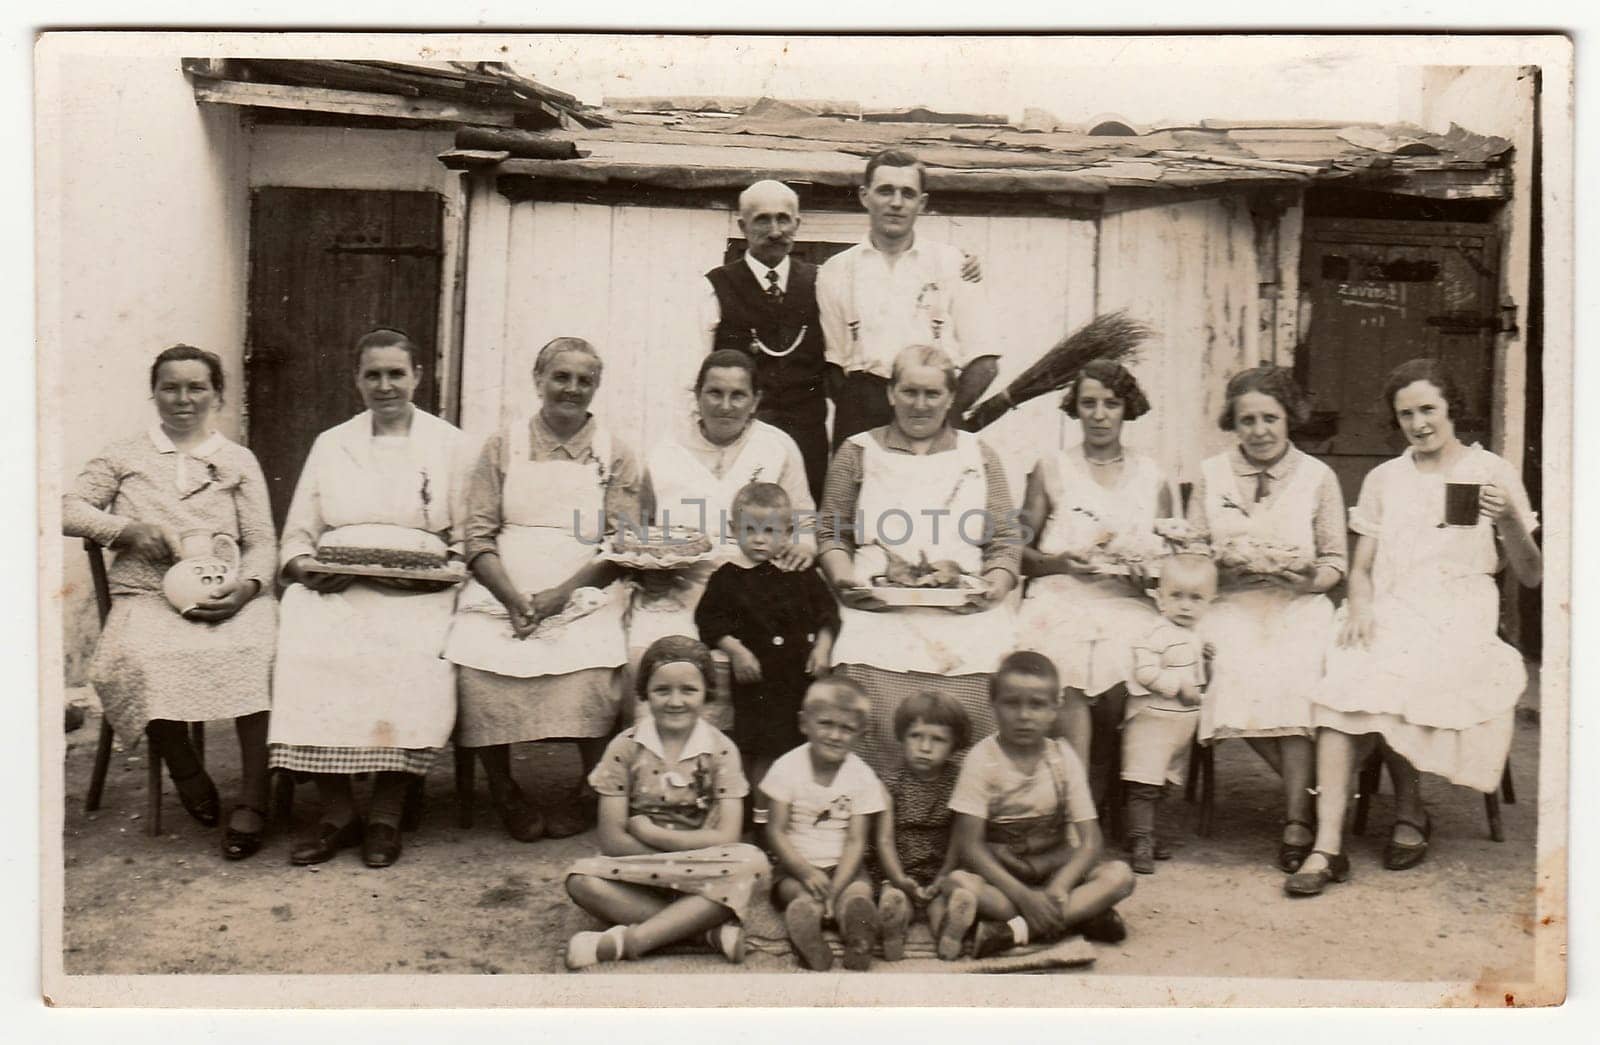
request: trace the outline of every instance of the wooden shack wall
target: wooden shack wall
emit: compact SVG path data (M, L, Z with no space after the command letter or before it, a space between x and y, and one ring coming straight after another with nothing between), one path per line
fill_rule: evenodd
M1052 216L924 216L918 234L958 244L981 258L992 325L989 344L1002 358L997 390L1064 334L1101 312L1123 307L1158 331L1135 368L1156 409L1126 430L1129 445L1154 454L1178 478L1192 478L1202 457L1229 444L1215 424L1227 375L1265 359L1290 360L1292 335L1261 308L1263 292L1293 299L1298 287L1277 285L1293 267L1278 236L1261 237L1247 198L1239 195L1122 209L1096 221ZM691 378L704 346L696 321L705 284L700 274L720 263L728 238L739 236L732 209L612 206L544 201L509 203L486 177L472 179L461 416L463 427L478 437L537 408L530 372L539 347L557 335L577 335L593 340L607 360L596 411L630 445L646 446L689 415ZM1078 428L1056 409L1059 396L1049 396L1013 414L984 434L1007 462L1015 496L1038 453L1078 442ZM863 214L821 211L804 214L801 239L852 243L866 231Z

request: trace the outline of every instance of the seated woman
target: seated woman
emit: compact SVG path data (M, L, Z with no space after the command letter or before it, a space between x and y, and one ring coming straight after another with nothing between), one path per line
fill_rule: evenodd
M1232 376L1227 385L1219 427L1237 436L1237 448L1205 460L1190 505L1190 521L1208 535L1223 571L1220 592L1200 631L1216 650L1210 682L1201 708L1198 734L1202 744L1232 737L1244 738L1281 777L1286 819L1275 862L1281 871L1295 872L1312 847L1313 759L1310 699L1321 679L1324 647L1334 608L1325 594L1344 575L1346 559L1345 510L1337 478L1329 467L1292 446L1290 428L1306 420L1310 405L1287 369L1263 365Z
M911 346L897 356L888 392L894 422L851 437L841 446L830 468L818 522L820 565L842 601L840 632L832 654L835 666L864 690L872 704L871 720L857 750L876 772L887 773L898 765L902 753L894 732L894 714L901 701L925 690L948 694L961 703L972 723L974 740L993 732L995 723L988 698L988 675L1015 643L1015 617L1004 599L1017 583L1022 541L999 457L974 435L952 429L947 422L957 383L956 368L946 352L931 346ZM909 570L936 563L961 574L972 595L961 607L890 607L870 594L870 578L885 571L890 551Z
M1082 445L1042 458L1029 476L1020 518L1026 530L1037 535L1033 545L1023 550L1022 569L1030 579L1017 617L1020 646L1047 654L1061 674L1063 686L1063 734L1088 769L1095 794L1104 793L1126 701L1127 651L1134 637L1148 632L1160 619L1138 576L1106 576L1088 554L1098 547L1149 548L1156 519L1170 516L1173 506L1167 483L1154 459L1125 449L1122 439L1124 424L1144 416L1151 407L1131 372L1117 362L1096 359L1085 366L1062 400L1061 409L1081 424Z
M276 545L264 476L253 454L214 431L214 413L224 394L224 371L217 355L184 344L160 352L150 370L150 385L160 421L145 433L113 442L87 463L63 503L63 532L68 536L89 538L117 552L108 572L113 604L89 671L107 720L125 742L143 732L150 738L151 758L163 758L185 809L202 824L213 827L220 818L218 793L189 742L185 722L234 718L241 750L240 798L230 813L221 848L228 859L243 859L258 851L266 823L269 680L274 645L275 609L265 584L275 569ZM180 553L180 537L196 530L202 535L225 534L238 542L242 565L236 581L181 615L163 596L163 576Z
M290 862L303 865L328 861L339 848L360 841L367 866L386 867L400 857L402 808L409 780L423 778L452 731L455 715L455 671L440 655L456 599L453 586L308 571L323 535L343 527L383 524L447 540L460 515L452 493L459 485L463 436L454 426L415 407L411 401L422 373L416 346L404 332L381 328L363 335L355 344L355 383L367 410L318 436L298 481L284 531L281 556L285 589L274 678L275 708L269 739L273 767L314 774L323 809L310 834L292 849ZM370 812L364 827L354 807L350 773L376 773Z
M576 795L542 812L529 803L511 774L510 744L555 739L575 740L586 775L597 765L618 716L618 671L626 662L623 616L625 597L614 584L621 571L600 556L603 535L640 518L641 496L648 486L634 455L588 411L601 380L602 362L594 346L581 338L559 337L541 348L532 371L541 407L531 419L513 423L486 441L467 480L464 555L473 575L461 592L445 649L446 658L459 666L459 743L474 749L484 765L494 805L511 836L522 841L576 834L587 826Z
M1397 820L1384 860L1387 869L1403 870L1420 863L1427 853L1432 824L1421 797L1419 772L1436 773L1457 784L1492 793L1501 779L1513 732L1515 705L1527 681L1521 654L1497 637L1499 594L1494 577L1505 561L1523 586L1540 583L1542 556L1532 535L1538 525L1525 490L1511 464L1476 445L1462 445L1454 430L1466 402L1459 383L1438 360L1416 359L1396 367L1386 382L1383 401L1409 445L1402 455L1368 472L1349 523L1358 535L1346 608L1312 709L1317 731L1318 825L1315 848L1285 887L1289 895L1308 896L1350 876L1349 858L1342 850L1342 829L1352 770L1363 762L1374 740L1381 737L1396 792ZM1447 501L1457 483L1468 500L1461 518L1448 516Z
M737 530L730 514L736 493L751 482L770 482L784 488L795 516L808 522L814 506L799 448L785 432L754 417L761 400L753 357L738 349L721 349L708 354L701 362L694 386L697 410L687 426L650 449L645 462L652 494L651 519L657 525L686 526L704 531L712 540L716 558L678 571L640 571L628 623L630 660L635 662L652 641L670 635L696 635L695 612L711 576L721 564L738 558ZM814 540L808 533L790 542L771 559L776 567L787 572L810 569L816 557Z

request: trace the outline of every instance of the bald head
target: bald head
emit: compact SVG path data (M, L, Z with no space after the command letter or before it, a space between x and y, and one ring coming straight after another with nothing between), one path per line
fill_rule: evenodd
M739 197L740 214L738 224L747 241L749 253L765 265L775 268L790 253L800 224L798 196L791 188L776 180L763 180L750 185Z

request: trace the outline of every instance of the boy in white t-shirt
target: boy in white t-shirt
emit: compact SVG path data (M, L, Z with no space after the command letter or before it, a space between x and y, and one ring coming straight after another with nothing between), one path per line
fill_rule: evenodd
M803 965L821 971L831 967L833 956L822 934L824 921L834 919L845 945L844 966L853 970L866 970L878 931L877 909L863 863L873 815L886 809L881 785L872 771L850 748L866 726L871 704L854 682L835 674L814 681L803 696L799 727L808 742L776 759L759 786L772 802L767 839L775 861L773 899L783 913L791 942Z

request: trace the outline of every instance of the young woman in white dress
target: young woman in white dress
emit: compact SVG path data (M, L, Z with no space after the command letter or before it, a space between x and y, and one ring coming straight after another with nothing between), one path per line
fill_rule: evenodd
M1432 826L1420 792L1419 772L1435 773L1456 784L1491 793L1499 784L1512 738L1515 705L1527 681L1521 654L1497 637L1499 594L1494 575L1504 563L1525 587L1540 583L1543 558L1532 536L1538 525L1522 483L1511 464L1476 445L1463 445L1454 430L1465 404L1459 384L1438 360L1416 359L1399 366L1385 383L1384 402L1409 445L1401 456L1377 466L1366 476L1350 526L1358 533L1346 605L1315 701L1319 823L1314 850L1285 887L1291 895L1318 895L1330 881L1345 881L1351 871L1342 847L1342 828L1352 772L1380 736L1396 791L1397 820L1383 862L1392 871L1416 866L1427 854ZM1446 525L1447 484L1476 484L1476 516L1464 525Z
M1160 619L1138 576L1107 576L1083 552L1105 536L1128 543L1151 538L1155 520L1172 515L1172 500L1166 480L1153 458L1124 449L1122 427L1147 413L1151 406L1131 372L1116 362L1098 359L1088 364L1063 397L1061 409L1081 424L1083 444L1041 459L1029 475L1020 520L1036 539L1023 552L1023 573L1029 578L1017 620L1020 646L1043 653L1055 664L1063 684L1062 732L1089 770L1097 795L1101 790L1122 719L1129 654L1134 639L1148 632Z
M1198 734L1203 744L1234 737L1244 738L1282 778L1286 817L1276 862L1284 872L1296 871L1312 847L1313 756L1311 698L1322 677L1324 648L1334 609L1326 594L1345 574L1347 541L1344 503L1336 476L1329 467L1292 446L1290 428L1305 421L1310 405L1287 369L1264 365L1234 375L1228 382L1220 425L1239 439L1236 448L1205 460L1189 506L1191 523L1205 531L1216 550L1244 541L1291 551L1303 567L1259 572L1224 571L1220 593L1200 630L1216 650Z

